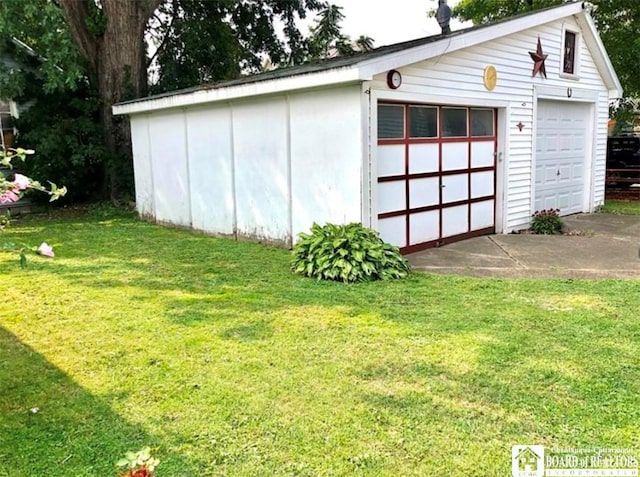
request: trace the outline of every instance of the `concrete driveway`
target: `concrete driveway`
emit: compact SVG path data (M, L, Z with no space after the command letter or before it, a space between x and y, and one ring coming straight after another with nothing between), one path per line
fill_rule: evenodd
M437 273L492 277L577 278L640 278L640 216L625 216L599 213L595 214L580 214L563 218L567 231L575 235L550 236L522 234L494 235L479 237L409 255L408 259L414 270Z

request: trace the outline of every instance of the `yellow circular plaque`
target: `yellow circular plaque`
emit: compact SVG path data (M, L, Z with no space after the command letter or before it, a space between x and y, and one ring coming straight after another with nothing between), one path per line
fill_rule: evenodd
M484 69L483 80L484 85L487 90L492 91L496 87L497 79L497 71L494 65L489 65Z

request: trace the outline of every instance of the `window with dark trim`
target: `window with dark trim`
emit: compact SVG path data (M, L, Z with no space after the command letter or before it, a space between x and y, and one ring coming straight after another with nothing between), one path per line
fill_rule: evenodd
M468 115L467 117L468 110L465 108L456 108L442 107L442 137L464 137L468 135L467 125L468 127Z
M494 135L494 114L492 109L471 109L471 136L476 137L485 137Z
M409 137L414 138L430 138L437 137L438 133L438 111L436 107L412 106L409 107Z
M378 105L378 138L382 139L401 138L405 138L405 117L404 106L400 105Z
M563 56L563 73L570 74L575 74L576 44L577 36L575 32L565 31L564 45Z

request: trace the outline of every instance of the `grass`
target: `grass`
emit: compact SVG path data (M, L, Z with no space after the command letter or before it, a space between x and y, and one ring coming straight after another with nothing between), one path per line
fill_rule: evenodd
M632 448L638 445L640 366L636 353L640 344L640 281L502 280L415 274L403 281L348 286L299 278L288 272L288 251L215 238L141 222L124 213L96 210L86 215L26 220L4 233L7 240L37 244L46 239L58 253L53 261L33 256L26 271L20 270L13 254L1 254L0 357L0 476L116 476L114 462L126 452L150 445L161 461L157 476L510 476L512 444L531 444L573 448L598 447Z
M620 200L608 200L602 208L602 212L621 215L640 215L640 201Z

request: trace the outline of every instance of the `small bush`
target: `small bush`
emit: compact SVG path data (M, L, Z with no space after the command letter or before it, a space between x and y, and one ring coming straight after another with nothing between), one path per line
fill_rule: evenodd
M322 280L333 280L347 282L354 282L405 278L409 271L408 262L400 253L398 248L382 241L377 232L364 227L358 223L343 225L327 224L323 226L314 223L310 234L300 233L299 240L293 250L292 270L296 273Z
M559 234L561 231L563 223L559 215L560 209L549 209L547 210L537 211L532 215L532 219L530 229L534 234Z

